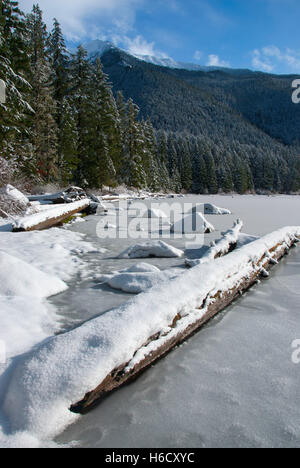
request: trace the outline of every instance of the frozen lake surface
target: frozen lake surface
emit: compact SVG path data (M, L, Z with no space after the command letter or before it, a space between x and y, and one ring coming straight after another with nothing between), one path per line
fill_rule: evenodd
M242 447L246 446L261 447L300 446L299 372L300 366L292 363L292 342L300 337L300 295L299 282L300 252L299 248L292 251L260 286L255 287L197 334L142 375L137 381L113 394L97 408L70 427L56 440L60 443L70 443L75 440L82 447ZM53 303L58 307L63 327L67 329L98 315L127 300L131 295L120 293L100 284L95 277L100 274L122 269L140 261L115 259L126 247L135 244L137 240L98 239L96 226L102 217L89 217L86 222L73 225L71 229L88 234L86 239L109 251L99 254L88 254L86 258L89 267L89 271L84 282L74 281L69 290L53 299ZM229 228L238 217L244 221L244 233L261 236L286 225L300 225L300 197L228 196L207 196L203 197L187 197L180 199L180 203L193 203L208 202L231 210L233 214L226 216L206 216L215 227L217 232L205 236L205 244L220 236L220 232ZM146 261L163 269L183 265L183 259L151 259ZM185 239L177 239L166 242L184 250Z

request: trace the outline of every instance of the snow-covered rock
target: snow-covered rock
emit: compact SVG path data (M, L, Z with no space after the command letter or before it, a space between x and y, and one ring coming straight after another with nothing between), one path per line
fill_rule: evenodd
M196 205L191 211L191 213L197 211L195 212L211 215L230 215L231 211L227 209L223 208L221 208L213 204L209 203L201 203Z
M204 212L205 214L216 215L229 215L231 214L230 210L223 208L221 208L209 203L205 203L204 206Z
M176 248L162 241L147 241L149 242L141 243L137 244L131 247L126 250L121 254L120 254L119 258L148 258L152 257L167 258L171 258L182 257L184 253L183 251Z
M171 227L171 233L180 233L184 234L193 233L209 233L215 231L214 226L206 220L203 214L199 212L193 212L182 219L174 223Z
M178 275L174 269L166 271L161 271L153 265L146 263L139 263L129 268L110 275L103 275L97 279L104 282L114 289L123 291L127 293L138 294L160 283Z
M122 273L115 275L107 281L107 284L114 289L120 290L124 292L134 294L138 294L161 283L177 276L175 272L170 270L165 272L151 272L129 273Z
M132 266L127 269L121 271L120 273L135 273L152 272L156 272L154 273L160 272L160 269L154 265L147 263L141 262L137 264Z

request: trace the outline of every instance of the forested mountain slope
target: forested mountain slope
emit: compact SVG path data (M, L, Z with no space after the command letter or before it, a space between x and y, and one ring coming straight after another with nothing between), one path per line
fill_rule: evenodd
M122 90L126 98L132 97L135 102L139 105L143 116L151 118L152 122L156 127L171 131L182 131L186 130L194 134L198 135L200 131L210 135L231 136L245 138L244 132L252 133L253 129L249 129L249 122L271 136L287 144L291 144L300 140L300 106L294 105L291 98L292 92L291 83L297 76L278 76L244 70L212 71L208 72L179 70L153 65L137 59L116 48L103 54L102 61L115 89Z
M138 59L117 48L109 48L101 57L105 72L109 75L114 91L122 90L126 99L132 98L140 108L142 117L149 118L157 130L163 130L177 142L184 140L188 143L193 163L198 160L196 153L200 155L208 148L214 159L218 181L228 175L221 176L219 172L232 172L241 161L247 165L252 174L252 185L260 189L286 191L299 190L299 173L300 107L292 103L292 82L296 76L276 76L248 70L216 70L204 72L169 68L155 65ZM245 168L239 172L244 172L242 187L251 189L250 177L245 175ZM194 171L194 190L198 189Z

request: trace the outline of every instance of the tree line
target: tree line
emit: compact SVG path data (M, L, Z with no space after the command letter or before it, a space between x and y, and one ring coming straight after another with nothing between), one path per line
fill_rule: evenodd
M24 15L15 1L3 0L1 4L0 39L0 54L1 78L5 81L7 90L7 102L0 107L0 150L1 156L15 165L18 170L29 177L37 177L44 182L57 182L63 185L75 183L85 187L100 188L124 183L129 186L140 188L161 188L158 180L163 172L165 180L162 188L169 189L169 182L166 168L160 160L157 150L155 132L149 120L139 119L139 110L132 99L125 101L120 91L115 99L108 78L103 71L100 58L93 65L88 59L87 54L83 47L79 46L73 55L68 52L59 22L55 19L50 34L43 20L42 10L35 4L30 14Z
M16 171L32 180L39 180L44 183L55 182L63 186L73 183L86 188L100 188L122 184L140 189L145 188L154 191L192 191L198 193L211 193L236 191L242 193L256 189L280 191L298 190L300 186L300 175L299 157L293 152L274 156L273 148L265 151L263 160L258 146L253 141L246 145L238 141L227 141L225 137L216 142L203 127L194 132L180 130L174 131L162 124L153 126L154 118L150 121L128 95L126 100L121 92L113 88L99 58L94 61L90 60L81 44L73 54L68 52L59 22L54 18L52 30L48 32L40 7L36 4L28 15L21 12L16 1L2 0L0 22L0 78L5 81L7 89L7 102L0 105L0 156L10 163ZM222 120L221 109L218 118ZM206 120L213 122L215 117Z

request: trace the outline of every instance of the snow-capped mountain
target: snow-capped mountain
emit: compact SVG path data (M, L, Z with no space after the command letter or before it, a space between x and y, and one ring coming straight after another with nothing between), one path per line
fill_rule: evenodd
M83 45L88 54L90 58L102 57L104 53L108 51L114 49L118 49L115 45L108 41L96 40L90 42Z
M163 58L155 57L157 56L145 55L133 54L134 57L145 62L164 67L175 69L183 69L191 71L204 71L223 70L219 67L211 67L203 66L191 63L178 62L173 59L168 57ZM101 57L107 52L114 49L118 50L122 50L109 41L95 40L83 45L87 51L88 55L91 59L95 59L97 57ZM132 55L128 53L130 52L124 50L127 54Z
M216 67L207 67L191 63L179 62L176 61L171 58L168 57L164 58L159 58L154 56L146 55L135 55L135 57L146 62L151 63L155 65L162 66L175 69L185 69L191 71L206 71L214 69L216 69Z

